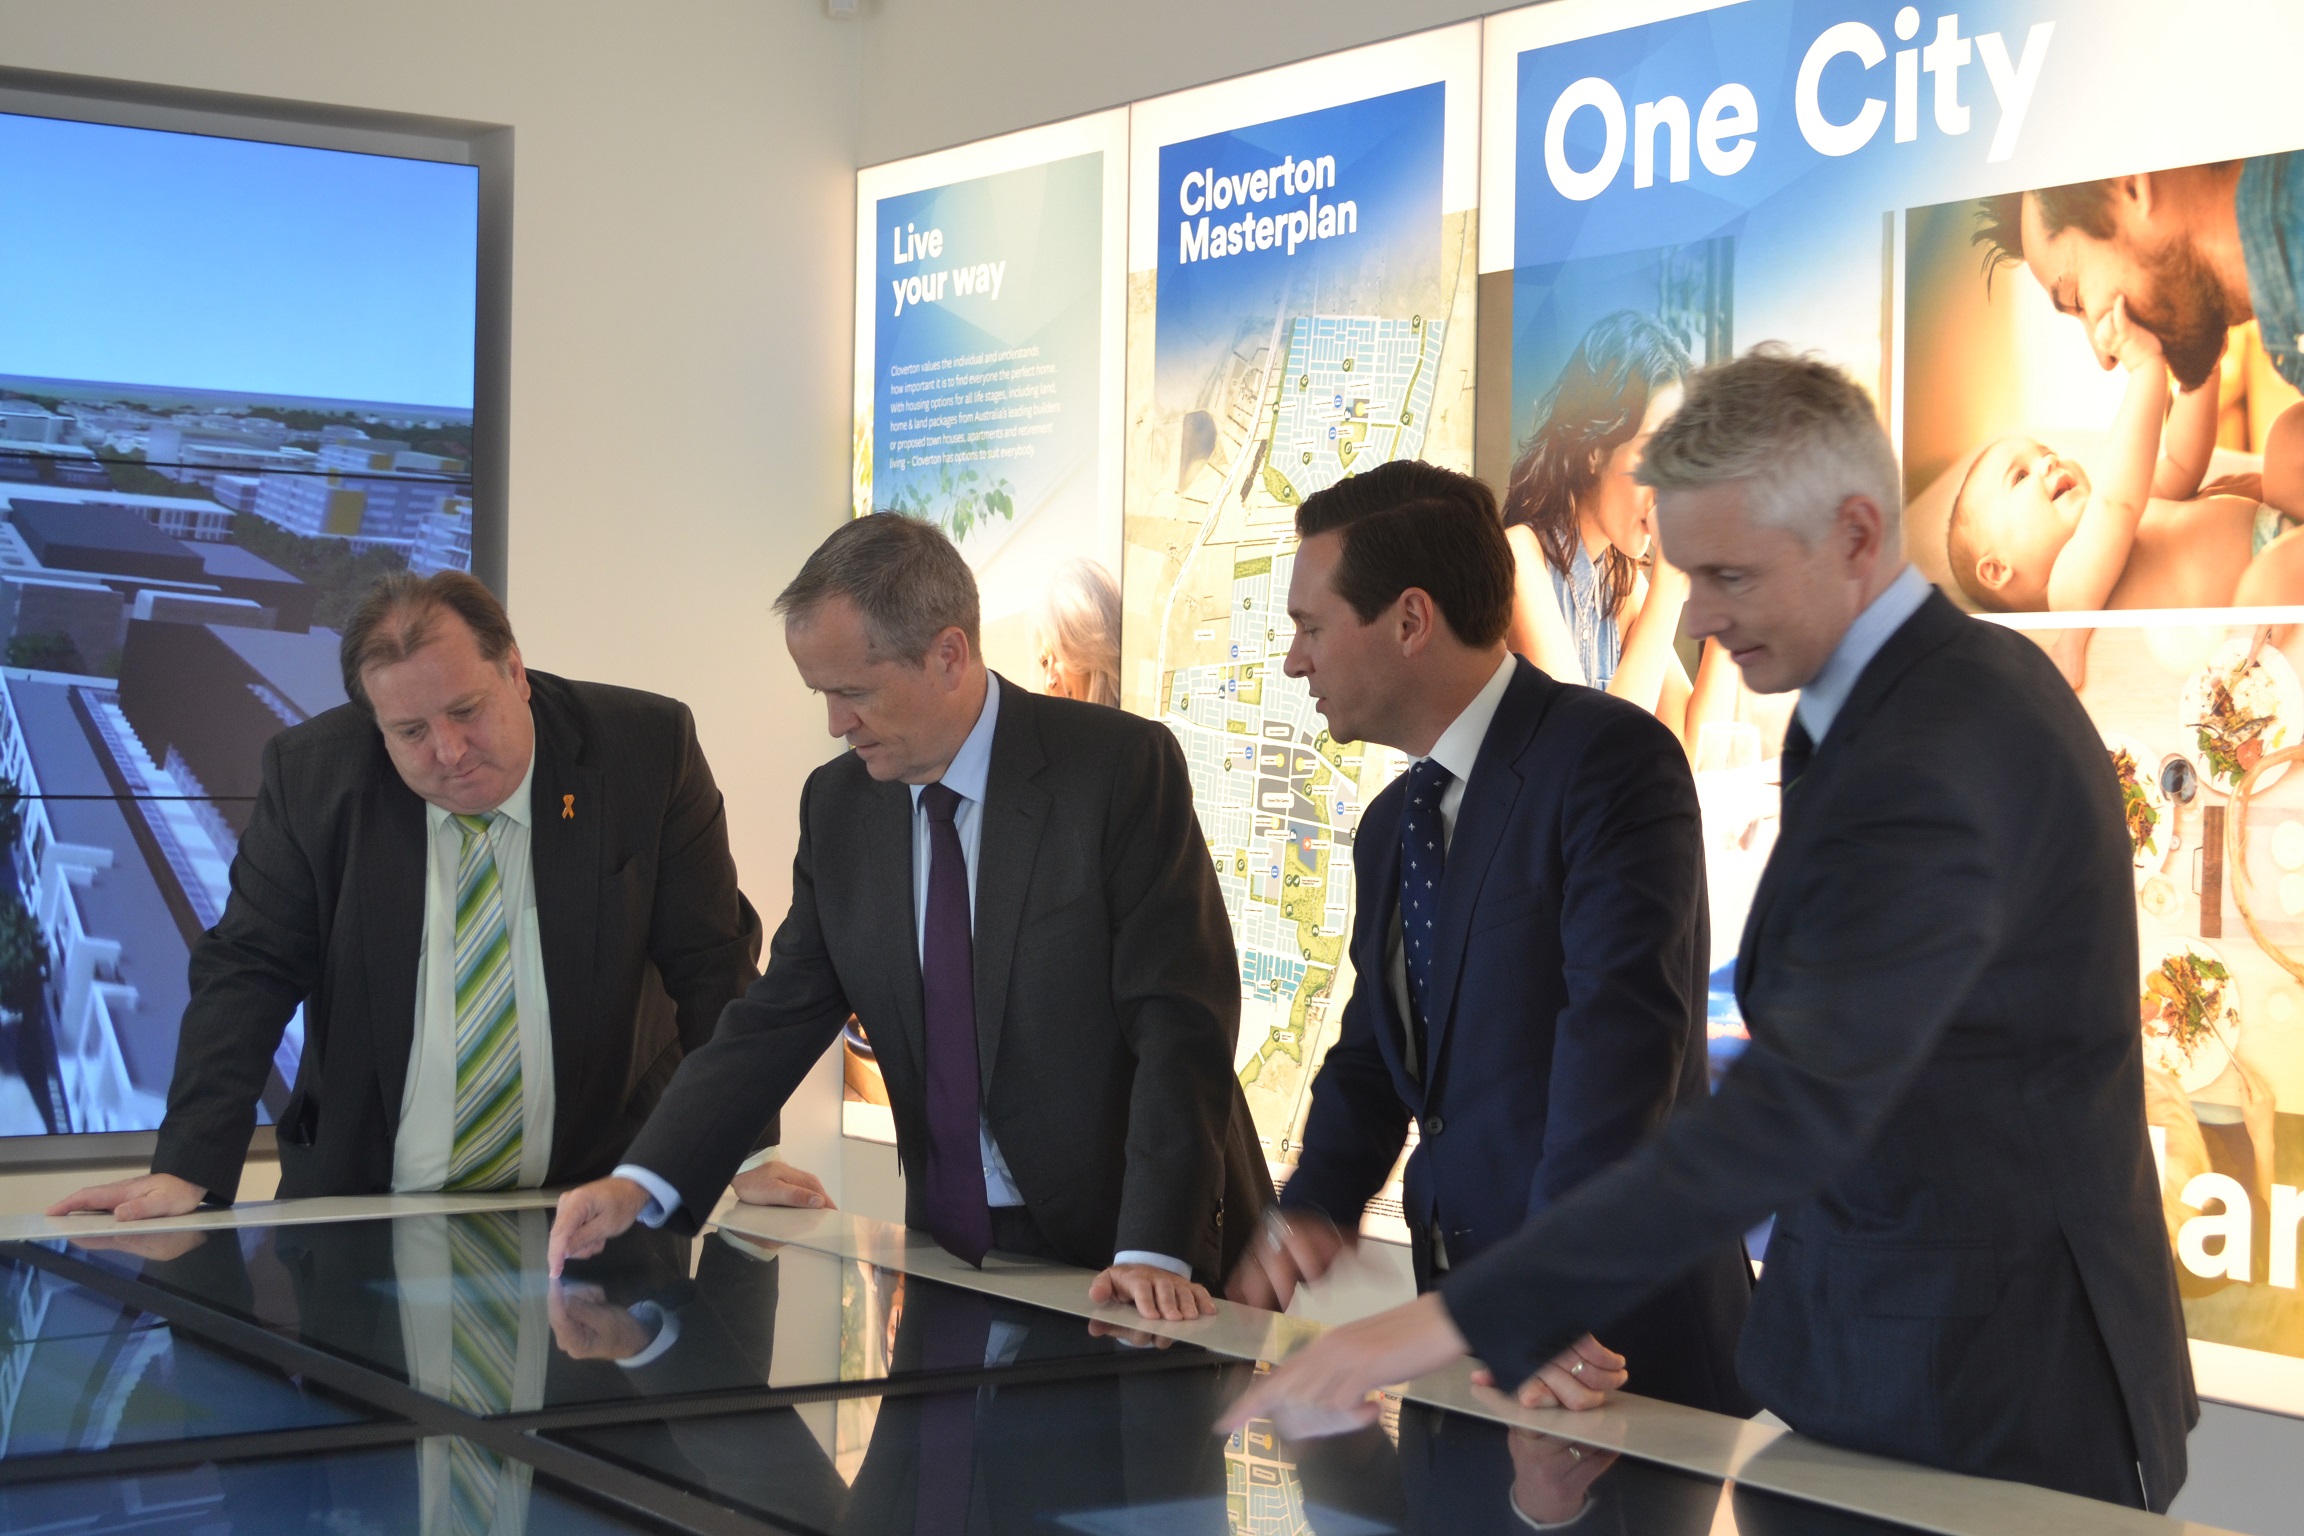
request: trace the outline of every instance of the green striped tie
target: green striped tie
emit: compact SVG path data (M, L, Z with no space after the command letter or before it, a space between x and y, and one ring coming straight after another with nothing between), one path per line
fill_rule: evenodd
M453 1406L478 1415L499 1415L511 1410L521 1317L521 1245L515 1215L493 1211L449 1218L448 1240L452 1266L451 1299L452 1351L448 1399ZM495 1528L504 1461L467 1439L450 1441L451 1532L456 1536L485 1536Z
M499 872L487 833L495 814L453 816L463 838L458 871L454 953L457 1066L454 1140L446 1190L496 1190L516 1185L522 1157L523 1096L514 969Z

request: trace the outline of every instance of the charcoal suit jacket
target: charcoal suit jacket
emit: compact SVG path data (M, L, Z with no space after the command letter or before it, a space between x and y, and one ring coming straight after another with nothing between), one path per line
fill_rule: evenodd
M1102 1268L1121 1249L1173 1255L1211 1282L1223 1274L1272 1192L1232 1065L1241 991L1231 933L1179 745L1166 727L1111 708L1029 693L1003 680L981 818L974 907L974 994L982 1111L1040 1234L1067 1263ZM866 1031L885 1080L907 1185L908 1223L925 1227L927 1125L924 1014L913 886L913 798L908 784L875 781L851 752L813 772L803 789L791 909L773 937L763 977L725 1012L711 1041L686 1060L626 1160L667 1180L682 1198L675 1220L689 1226L708 1215L750 1143L749 1125L781 1104L854 1014Z
M257 1106L285 1026L300 1003L305 1009L305 1048L278 1126L281 1198L388 1192L414 1030L425 905L427 806L397 774L373 718L350 703L280 733L265 746L260 797L231 869L232 891L220 921L196 943L168 1105L152 1167L203 1186L211 1201L230 1201L238 1185ZM531 851L538 932L549 1002L555 1110L548 1183L574 1183L607 1174L688 1050L704 1043L725 1004L756 978L762 924L738 888L721 800L686 707L666 697L528 671L535 733ZM766 1106L744 1131L749 1146L776 1106Z
M1441 880L1428 1023L1412 1065L1390 978L1387 945L1398 914L1405 778L1373 799L1354 836L1357 912L1351 952L1358 980L1314 1087L1299 1166L1282 1193L1282 1207L1316 1207L1350 1231L1393 1168L1413 1116L1422 1134L1405 1172L1405 1204L1419 1289L1435 1284L1433 1230L1456 1266L1485 1253L1705 1097L1708 912L1699 810L1684 752L1652 715L1597 690L1562 683L1518 659L1466 782ZM1671 1286L1611 1321L1602 1341L1627 1356L1631 1390L1714 1411L1748 1415L1754 1408L1737 1384L1733 1357L1752 1282L1739 1237L1713 1243Z
M1478 1355L1515 1382L1579 1334L1770 1211L1781 1211L1739 1351L1740 1377L1760 1402L1802 1433L1852 1448L2162 1510L2182 1484L2196 1400L2144 1116L2131 849L2107 752L2072 691L2037 645L1930 595L1864 668L1808 765L1784 791L1782 830L1747 919L1736 986L1752 1041L1711 1100L1442 1285L1443 1300Z

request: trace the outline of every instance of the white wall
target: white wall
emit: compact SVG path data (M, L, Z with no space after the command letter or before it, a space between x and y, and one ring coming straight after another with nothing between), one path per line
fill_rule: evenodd
M510 420L510 607L528 661L550 671L662 690L690 701L728 804L743 883L772 926L785 904L799 780L827 754L820 715L797 683L767 612L769 599L844 512L859 31L806 0L682 0L675 6L583 0L404 0L360 5L304 0L0 0L0 60L8 66L512 125L515 187ZM787 1118L787 1139L817 1166L836 1167L837 1086L821 1080ZM0 1181L0 1209L25 1209L55 1180Z
M862 0L863 113L858 138L860 164L873 164L1452 22L1504 8L1456 0L1159 0Z

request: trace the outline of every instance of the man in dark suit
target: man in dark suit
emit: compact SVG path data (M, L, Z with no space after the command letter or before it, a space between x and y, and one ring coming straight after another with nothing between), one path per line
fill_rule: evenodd
M1313 1088L1300 1162L1280 1197L1281 1219L1232 1277L1232 1296L1284 1308L1299 1276L1322 1274L1395 1164L1412 1115L1422 1131L1406 1172L1405 1205L1419 1290L1489 1250L1706 1095L1707 908L1698 804L1684 753L1652 714L1597 690L1557 682L1506 649L1514 564L1490 491L1470 476L1409 460L1384 465L1317 493L1301 506L1288 610L1297 627L1286 671L1306 680L1335 740L1381 742L1413 757L1408 773L1372 800L1354 835L1357 911L1351 954L1358 981ZM1607 1344L1627 1362L1633 1390L1712 1411L1750 1414L1733 1362L1752 1279L1740 1239L1728 1238L1670 1286L1609 1324ZM1604 1350L1546 1367L1558 1394L1580 1402L1622 1379Z
M2163 1511L2183 1482L2196 1401L2145 1127L2129 838L2100 737L2050 661L2024 636L1962 616L1902 560L1896 459L1862 389L1828 365L1765 348L1700 376L1644 455L1667 555L1691 577L1690 631L1720 639L1759 692L1801 691L1784 752L1783 827L1747 922L1737 986L1752 1042L1713 1098L1412 1305L1334 1332L1286 1366L1233 1412L1349 1413L1363 1391L1474 1352L1502 1382L1522 1382L1582 1329L1603 1326L1711 1246L1772 1211L1781 1213L1738 1356L1743 1384L1797 1431L1856 1449Z
M799 673L827 703L829 729L853 749L813 773L803 792L791 911L775 935L765 976L724 1014L711 1042L688 1059L615 1176L562 1197L551 1258L586 1254L637 1219L705 1220L762 1111L780 1105L854 1014L863 1026L885 1076L907 1188L907 1221L973 1263L992 1248L1101 1270L1095 1295L1131 1299L1146 1316L1196 1317L1271 1193L1232 1064L1240 990L1230 929L1176 740L1162 727L1110 708L1031 694L987 672L980 653L975 581L956 548L932 525L886 513L849 522L822 544L776 602Z
M50 1211L111 1210L124 1219L172 1214L235 1197L260 1095L290 1016L304 1007L305 1044L278 1128L281 1197L532 1187L596 1177L614 1165L679 1063L756 975L761 925L737 886L720 798L685 706L665 697L526 671L501 604L473 577L385 577L352 613L341 644L348 703L277 735L265 748L261 795L235 858L226 913L195 947L170 1096L150 1175L80 1191ZM809 1175L755 1169L755 1194L772 1203L822 1203ZM746 1123L747 1146L769 1121L772 1105Z

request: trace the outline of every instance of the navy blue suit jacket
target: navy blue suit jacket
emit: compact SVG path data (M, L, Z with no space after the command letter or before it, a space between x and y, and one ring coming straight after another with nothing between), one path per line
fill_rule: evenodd
M1407 1168L1405 1198L1420 1290L1434 1284L1430 1233L1440 1231L1452 1266L1471 1261L1706 1096L1705 1006L1709 929L1698 802L1682 748L1648 712L1593 689L1560 683L1521 660L1498 706L1460 804L1443 879L1430 1020L1418 1073L1410 1074L1385 951L1397 908L1403 783L1392 784L1367 807L1354 840L1358 911L1350 950L1358 979L1314 1088L1299 1165L1282 1195L1283 1206L1319 1208L1350 1231L1391 1170L1414 1116L1422 1136ZM1602 1341L1629 1356L1630 1390L1722 1412L1754 1411L1735 1379L1734 1351L1752 1281L1740 1242L1718 1245L1676 1285L1601 1330Z

